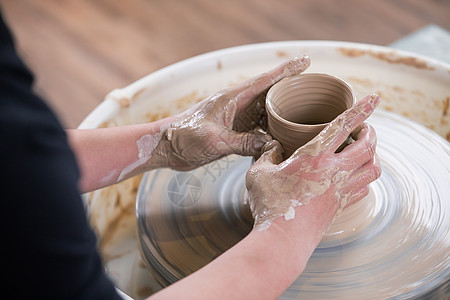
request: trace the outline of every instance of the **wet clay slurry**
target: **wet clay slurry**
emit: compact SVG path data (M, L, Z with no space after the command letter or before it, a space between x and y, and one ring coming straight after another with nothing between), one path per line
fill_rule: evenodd
M320 132L325 126L339 115L352 106L355 101L355 97L351 88L346 82L336 77L325 74L313 73L309 73L287 78L274 85L268 92L266 100L266 108L268 115L268 131L273 137L281 143L284 149L284 160L288 157L298 148L310 140Z

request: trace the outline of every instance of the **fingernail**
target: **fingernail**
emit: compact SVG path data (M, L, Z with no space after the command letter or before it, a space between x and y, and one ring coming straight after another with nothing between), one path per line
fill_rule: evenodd
M307 65L309 66L311 62L310 57L306 55L305 55L301 57L300 60L303 65Z
M271 141L266 142L262 148L261 153L262 151L262 153L272 149L272 148L276 147L280 147L280 148L283 152L284 150L279 142L275 140L271 140Z
M309 57L305 55L300 58L296 57L290 60L290 61L289 65L293 68L289 67L291 74L298 74L304 71L309 67L311 62Z
M261 153L263 153L272 148L273 147L273 143L270 141L269 141L265 143L261 149Z
M376 94L372 94L369 101L373 106L377 106L378 105L380 101L380 97Z
M273 139L273 137L271 135L267 134L265 134L262 139L263 141L268 142L272 141Z
M273 141L273 139L270 135L266 134L260 134L262 135L257 134L253 140L255 150L256 149L261 149L268 143L272 141Z

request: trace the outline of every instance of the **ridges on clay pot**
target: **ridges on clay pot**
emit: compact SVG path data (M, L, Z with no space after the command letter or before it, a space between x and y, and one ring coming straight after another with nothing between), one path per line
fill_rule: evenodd
M266 99L266 109L268 116L268 132L272 137L280 142L284 149L284 160L288 157L297 149L305 144L317 135L330 122L347 109L351 107L355 101L355 97L351 86L341 79L337 77L325 74L317 73L307 73L283 79L269 89Z

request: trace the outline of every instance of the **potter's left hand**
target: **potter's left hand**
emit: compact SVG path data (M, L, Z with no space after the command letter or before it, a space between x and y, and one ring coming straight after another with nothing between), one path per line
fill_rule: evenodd
M162 142L166 144L165 155L166 165L177 170L191 170L217 159L230 154L237 154L246 156L259 155L264 144L273 138L255 130L260 125L264 112L264 94L275 83L286 77L296 75L304 71L310 64L310 58L305 57L292 59L267 72L253 78L235 87L222 90L203 100L189 110L179 115L162 137Z

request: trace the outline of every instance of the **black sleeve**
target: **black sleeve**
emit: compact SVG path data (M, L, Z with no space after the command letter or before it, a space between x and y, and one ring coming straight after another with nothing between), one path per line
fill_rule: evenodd
M14 299L120 299L112 283L104 273L99 254L96 248L96 238L88 224L77 184L79 173L75 158L68 144L65 132L55 116L44 103L32 90L32 76L16 54L12 38L0 14L0 157L1 241L1 270L4 278L2 286L14 295Z

